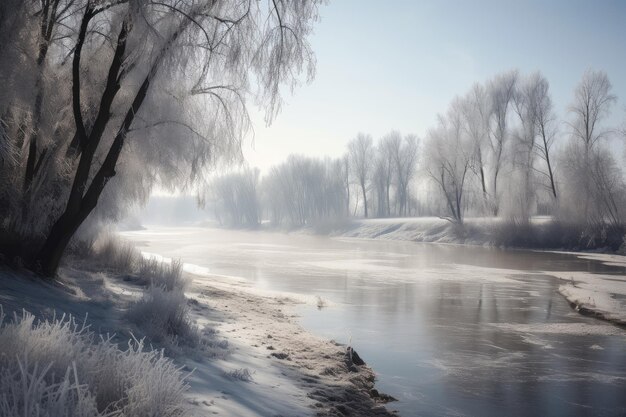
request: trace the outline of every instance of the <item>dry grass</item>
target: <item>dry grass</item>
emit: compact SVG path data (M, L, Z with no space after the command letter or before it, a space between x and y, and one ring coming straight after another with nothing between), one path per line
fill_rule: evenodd
M16 316L9 322L0 312L0 416L56 417L109 416L141 417L148 416L178 417L186 414L187 407L183 392L187 389L182 373L161 351L146 349L142 341L132 340L123 351L107 337L96 337L85 324L76 322L72 317L36 322L31 314L24 312L22 316Z

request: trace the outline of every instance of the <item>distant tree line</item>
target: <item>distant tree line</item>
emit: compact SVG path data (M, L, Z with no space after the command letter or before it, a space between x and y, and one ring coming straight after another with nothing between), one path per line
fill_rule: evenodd
M626 218L626 188L622 158L610 151L609 140L624 136L619 128L604 125L617 99L605 72L588 70L576 88L565 119L559 120L554 109L547 79L539 72L524 76L517 71L502 73L481 84L475 84L465 95L454 98L445 113L439 115L437 125L429 129L421 142L415 135L392 131L375 141L370 134L360 133L348 143L345 155L337 159L291 156L283 163L272 168L260 179L258 171L246 170L214 179L211 194L218 217L226 223L237 226L254 226L264 219L276 224L297 226L349 217L397 217L435 215L461 226L468 215L498 217L520 224L528 223L533 215L550 215L568 222L606 227L622 227Z

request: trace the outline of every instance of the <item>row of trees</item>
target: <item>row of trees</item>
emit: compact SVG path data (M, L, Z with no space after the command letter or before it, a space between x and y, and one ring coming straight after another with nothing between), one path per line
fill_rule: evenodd
M556 116L549 91L549 82L539 73L521 77L516 70L495 77L484 85L477 84L465 95L454 99L446 113L439 116L439 124L428 132L424 152L424 169L443 197L445 217L462 224L464 213L504 215L518 222L526 222L536 213L559 215L573 222L618 225L625 221L624 205L626 194L623 172L608 146L608 139L619 131L602 125L616 100L605 72L587 71L575 91L567 120L559 121Z
M237 227L241 226L252 227L257 226L263 217L275 224L284 224L292 226L303 226L308 224L346 217L349 202L346 185L347 175L342 159L319 159L293 155L283 163L272 168L262 181L259 181L259 171L246 168L239 171L217 177L212 182L208 191L208 203L212 206L216 218L223 224Z
M156 183L171 190L192 187L218 159L240 157L240 141L249 126L245 102L252 96L266 109L269 122L280 108L280 87L294 87L300 74L312 78L315 64L307 39L317 18L319 1L241 0L1 0L0 5L0 185L0 251L7 257L19 257L34 269L53 276L68 244L85 225L118 218L128 206L145 200Z
M622 225L626 218L626 188L623 169L609 149L609 139L620 132L603 125L616 100L606 73L588 70L576 88L566 121L560 121L556 116L547 79L539 73L523 76L514 70L494 77L483 84L476 84L464 95L454 99L446 112L438 116L437 125L428 131L421 146L417 136L392 131L375 142L369 134L360 133L348 143L346 153L342 158L321 160L292 155L285 163L271 169L261 181L255 173L257 187L244 188L256 195L240 199L255 204L251 223L240 215L242 209L225 209L249 180L239 177L252 175L248 171L217 179L213 193L218 213L228 212L230 225L257 224L261 218L295 226L336 218L352 216L376 217L436 215L461 225L466 215L505 217L519 223L527 223L534 214L549 214L582 224Z

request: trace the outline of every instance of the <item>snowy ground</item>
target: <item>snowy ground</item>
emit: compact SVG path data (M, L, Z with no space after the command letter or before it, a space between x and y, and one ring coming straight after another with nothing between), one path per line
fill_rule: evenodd
M569 271L567 272L550 272L549 274L568 282L559 287L559 291L580 313L593 315L619 324L626 325L626 275L611 275ZM626 256L610 254L597 254L571 253L582 259L596 260L611 266L626 267Z
M211 276L195 268L192 285L187 293L195 320L204 330L216 329L215 337L228 342L228 351L213 358L190 355L175 358L185 370L193 371L188 380L190 387L188 394L195 415L248 416L273 416L342 415L379 416L392 415L381 405L383 400L374 389L374 372L366 366L353 366L346 362L345 347L313 336L305 331L297 324L291 309L299 302L282 294L260 293L243 282L229 277ZM86 318L94 330L101 333L114 333L120 342L127 341L134 329L123 317L125 306L142 292L140 288L117 277L76 268L63 268L60 283L45 283L29 273L0 270L0 304L8 315L26 309L43 319L64 313Z
M451 223L445 220L434 217L422 217L418 218L397 218L375 219L366 219L354 221L352 227L338 233L342 236L356 238L375 239L400 240L423 242L452 243L460 243L459 240L450 233ZM479 243L477 238L475 243Z
M465 219L465 224L472 233L455 233L455 225L448 221L437 217L416 217L410 218L362 219L353 221L350 227L336 233L342 236L358 238L396 240L437 243L454 243L463 244L486 245L490 243L490 238L487 231L499 221L491 218L471 218ZM546 222L544 217L533 219L533 223Z

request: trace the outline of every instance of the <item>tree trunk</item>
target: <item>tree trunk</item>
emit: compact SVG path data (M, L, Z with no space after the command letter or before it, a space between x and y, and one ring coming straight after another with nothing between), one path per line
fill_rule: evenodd
M365 218L368 218L368 207L366 193L365 183L362 180L361 182L361 186L364 202L364 212Z
M84 194L95 151L111 116L110 107L120 86L119 75L126 45L129 21L125 20L118 38L118 44L110 68L106 87L102 97L98 114L91 133L84 143L78 167L66 209L59 219L54 224L37 258L37 262L43 273L47 276L54 276L58 268L62 255L75 232L97 205L98 200L107 183L115 174L115 168L120 155L128 132L137 113L141 107L147 95L152 79L155 75L169 47L185 29L187 21L182 24L163 47L151 66L126 113L125 117L101 166L94 176L88 189ZM77 127L80 133L82 122L79 106L75 106L76 115L81 120ZM75 62L76 69L80 62ZM76 76L75 82L79 81Z

